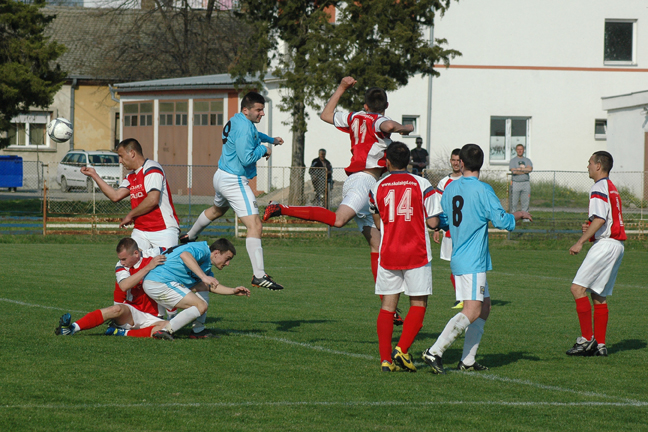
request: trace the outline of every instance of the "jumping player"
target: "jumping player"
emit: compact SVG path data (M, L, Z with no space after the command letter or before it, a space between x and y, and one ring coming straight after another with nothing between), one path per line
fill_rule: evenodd
M441 200L443 212L448 215L450 231L453 241L451 268L456 280L456 299L464 302L464 309L451 318L433 346L426 350L422 356L434 374L444 374L442 356L445 351L465 329L466 331L462 357L457 369L467 371L479 371L489 369L475 362L475 357L484 329L485 322L489 314L491 304L486 274L492 267L488 246L488 225L489 221L498 229L514 230L517 220L524 218L532 219L528 212L521 211L510 214L506 213L490 185L478 180L483 161L484 155L480 147L475 144L466 144L460 151L460 161L463 177L448 185ZM436 225L437 221L433 218L430 225Z
M407 146L401 142L392 142L386 150L386 165L389 171L389 175L378 181L369 194L370 207L375 223L380 226L381 236L378 271L375 289L376 294L381 295L382 304L377 321L377 329L382 372L391 372L400 369L416 373L416 368L408 351L423 325L426 309L428 296L432 294L432 280L430 243L426 223L429 214L437 214L441 213L439 195L427 179L408 173L407 168L410 157L410 152ZM403 330L397 346L392 352L393 318L401 292L410 297L410 308L403 324Z
M621 198L616 188L608 177L613 165L613 159L610 153L603 151L597 151L588 159L588 176L596 182L590 190L589 213L589 222L583 225L583 234L569 251L572 256L578 254L587 240L594 242L581 265L572 283L571 290L576 303L576 308L581 330L581 334L574 346L565 353L572 356L607 356L608 352L605 344L608 319L607 297L612 294L615 281L624 253L624 243L626 236L623 222ZM590 292L594 306L594 318L592 327L592 308L586 292Z
M437 189L443 192L450 183L462 176L461 172L459 155L461 149L456 148L452 151L450 161L452 172L447 176L440 180L437 186ZM447 230L441 241L440 255L440 259L448 261L451 261L452 249L452 238L449 230ZM452 308L453 309L463 309L463 301L456 300ZM435 231L433 235L433 239L438 245L440 235L440 231ZM452 285L456 292L455 276L451 273L450 278Z
M271 146L261 146L261 142L281 145L285 141L280 137L273 138L257 131L254 123L259 123L264 115L265 98L260 93L248 92L241 101L241 112L232 117L224 127L222 136L223 148L218 169L212 178L215 191L214 205L201 213L189 232L179 237L182 244L196 240L198 236L211 222L224 214L231 207L247 228L246 247L253 269L252 285L273 290L280 290L284 287L277 283L265 273L263 249L261 241L262 225L255 196L247 182L257 176L256 162L263 157L269 157L272 152Z
M93 168L87 167L81 168L81 172L95 181L102 191L111 201L116 202L130 196L132 210L121 220L120 227L135 224L131 235L137 242L140 249L144 250L156 247L163 247L168 248L178 244L179 224L164 171L160 164L144 157L140 143L136 139L130 138L122 141L116 147L120 163L127 169L131 171L116 190L102 180Z

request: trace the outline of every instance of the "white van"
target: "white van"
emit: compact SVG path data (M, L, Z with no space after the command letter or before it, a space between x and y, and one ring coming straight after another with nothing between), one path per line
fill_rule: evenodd
M58 166L56 180L60 185L62 191L66 192L72 187L80 187L85 189L90 192L96 185L94 181L80 172L81 167L92 167L103 180L114 188L118 187L122 179L122 168L119 162L119 158L116 153L108 151L87 151L75 149L68 152Z

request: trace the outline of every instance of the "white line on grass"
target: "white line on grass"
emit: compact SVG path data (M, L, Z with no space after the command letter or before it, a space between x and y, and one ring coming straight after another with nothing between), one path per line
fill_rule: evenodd
M27 303L9 299L4 298L0 298L0 301L31 307L35 307L53 310L56 310L69 312L73 312L86 314L88 312L76 310L66 309L55 307Z

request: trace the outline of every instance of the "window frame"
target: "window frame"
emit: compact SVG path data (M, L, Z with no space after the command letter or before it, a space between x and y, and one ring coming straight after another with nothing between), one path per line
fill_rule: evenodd
M520 143L512 144L512 120L526 120L526 125L525 150L524 157L530 158L531 139L530 136L531 121L532 117L528 116L490 116L489 121L488 159L490 165L504 165L508 166L512 157L511 151L515 155L515 147ZM493 120L505 120L505 159L493 159L491 156L492 135L491 124Z
M7 149L14 150L20 150L42 148L51 148L54 142L49 137L47 133L47 124L51 121L52 115L50 112L42 111L33 111L26 114L22 114L12 118L10 123L16 128L16 143L7 145ZM43 144L32 144L31 142L27 142L27 137L31 137L30 130L32 124L43 125L44 129L43 134ZM20 140L18 136L19 132L18 125L24 125L24 144L19 144ZM6 137L9 138L9 131L6 132Z
M596 140L606 140L607 138L607 119L595 119L595 123L594 138ZM601 124L602 122L605 131L606 132L602 134L596 133L596 129L600 122Z
M420 116L411 114L401 115L401 124L404 125L409 124L413 124L414 128L414 130L408 135L406 136L411 137L419 137L419 120Z
M605 19L604 29L603 36L603 64L606 66L637 66L637 27L638 19ZM605 60L605 39L606 35L605 30L605 23L632 23L632 59L628 61L629 60Z

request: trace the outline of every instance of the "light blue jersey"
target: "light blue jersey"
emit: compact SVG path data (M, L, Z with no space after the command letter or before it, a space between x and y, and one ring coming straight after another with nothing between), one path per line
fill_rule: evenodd
M480 181L475 177L462 177L449 184L445 190L441 202L442 208L448 219L453 246L451 261L451 271L456 276L485 272L492 269L491 259L488 244L488 224L489 220L497 228L512 231L515 227L515 219L512 214L506 213L491 186Z
M211 260L210 258L211 252L207 242L193 242L173 248L171 252L167 255L167 259L163 264L156 267L147 274L144 279L161 283L178 282L189 288L201 280L185 265L180 256L183 252L188 252L194 257L205 274L209 276L213 276Z
M244 176L249 179L255 178L257 174L256 167L256 162L266 154L267 148L261 145L261 142L273 143L274 139L262 133L258 132L253 122L246 118L243 113L236 113L224 127L222 136L223 142L222 154L219 160L219 169L223 170L228 173L240 176Z

